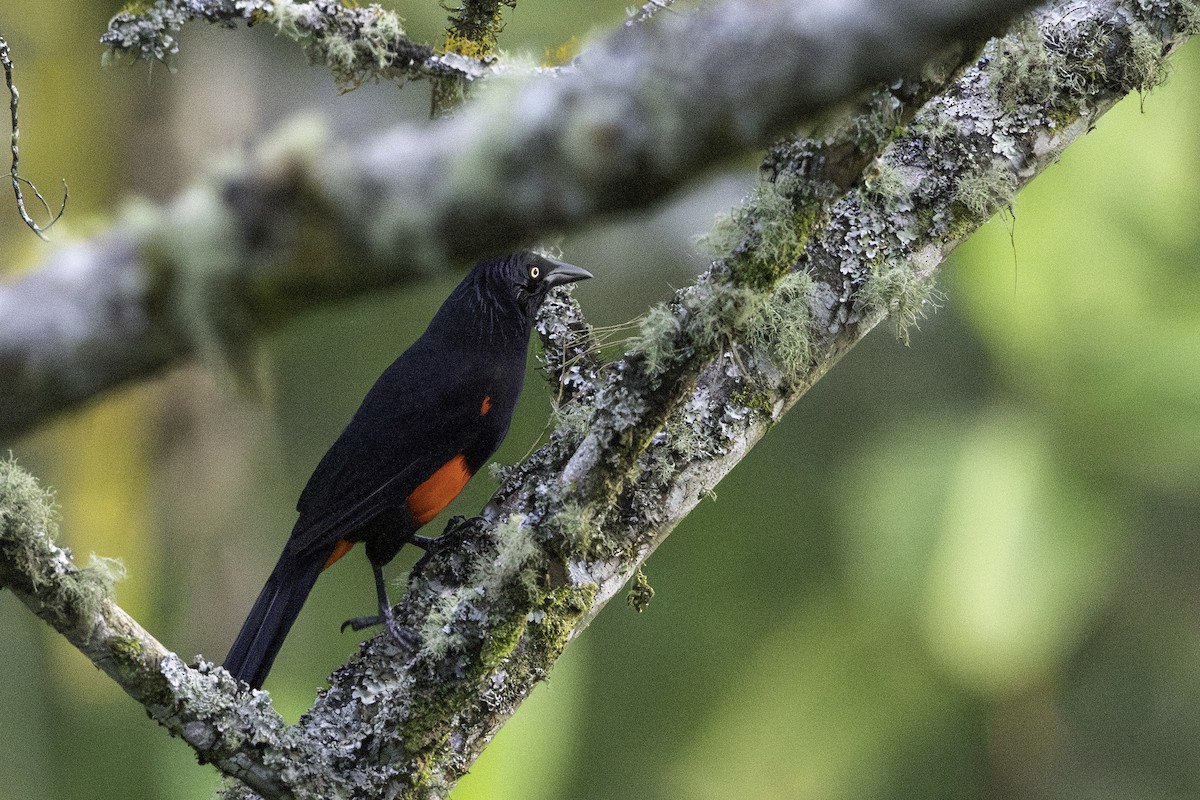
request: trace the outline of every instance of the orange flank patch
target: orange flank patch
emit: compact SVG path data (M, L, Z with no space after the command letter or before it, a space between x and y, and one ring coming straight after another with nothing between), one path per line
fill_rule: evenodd
M460 454L454 457L414 490L408 499L407 503L411 515L418 526L423 525L433 518L455 498L472 476L464 456Z
M344 539L339 539L329 557L322 568L323 571L331 566L354 547L354 542Z
M492 407L492 402L490 395L484 397L480 409L480 416L484 416L489 413Z

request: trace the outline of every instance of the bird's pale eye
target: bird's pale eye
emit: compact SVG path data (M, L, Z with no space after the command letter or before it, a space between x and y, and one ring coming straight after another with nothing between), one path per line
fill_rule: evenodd
M536 265L529 266L528 274L531 279L536 280L540 278L541 274L540 267Z

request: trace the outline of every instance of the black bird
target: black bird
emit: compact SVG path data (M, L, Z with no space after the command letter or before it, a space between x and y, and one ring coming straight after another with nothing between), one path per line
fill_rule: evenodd
M480 261L441 306L425 332L382 373L341 435L320 461L297 502L298 519L280 557L223 664L232 675L259 689L319 574L349 551L356 542L363 542L374 574L381 622L404 643L413 635L395 623L381 570L407 542L427 548L432 540L416 536L418 529L439 513L498 448L505 436L523 384L528 343L537 310L552 287L592 277L586 270L529 252Z

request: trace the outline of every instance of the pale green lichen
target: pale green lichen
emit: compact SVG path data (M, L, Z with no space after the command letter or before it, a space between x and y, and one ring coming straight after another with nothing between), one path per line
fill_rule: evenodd
M655 373L673 358L676 352L675 347L681 327L680 319L666 304L658 303L651 307L643 317L638 332L629 343L629 352L640 355L644 360L647 372Z
M806 272L790 272L780 283L768 300L759 307L745 328L745 342L754 350L767 355L783 375L791 380L810 369L815 360L812 302L813 280Z
M717 280L709 283L700 291L685 292L681 303L687 315L691 345L705 351L711 351L730 347L738 334L769 298L769 288L749 287Z
M468 600L479 593L470 587L459 587L444 590L437 595L422 622L420 630L421 642L421 655L436 661L444 660L451 651L462 651L467 640L455 622L462 616L462 611Z
M301 44L306 51L311 62L325 65L343 89L354 88L368 76L380 74L395 61L400 66L431 54L431 50L407 42L400 16L375 4L360 8L319 6L312 4L274 1L263 5L264 18L281 32Z
M960 178L954 193L954 201L962 205L975 219L975 223L981 223L989 218L997 211L1011 203L1019 187L1016 176L1001 163L989 163L984 166L969 170Z
M126 577L127 571L123 562L115 558L100 556L92 553L87 565L79 570L77 577L80 586L82 599L81 614L89 619L99 612L102 603L113 598L115 585Z
M577 441L585 435L592 420L595 410L592 405L581 403L572 403L567 405L554 407L551 412L554 431L566 441Z
M782 178L776 181L761 181L744 204L726 214L719 216L708 233L698 239L697 244L702 251L727 264L732 278L738 285L760 290L769 289L785 274L799 263L819 216L816 203L803 202L807 195L798 179Z
M903 263L875 271L858 293L858 300L869 313L886 314L893 321L896 337L907 343L910 329L929 311L937 307L939 293L931 278L919 274L910 264Z
M996 41L986 62L985 71L993 94L1003 109L1014 113L1024 104L1045 102L1056 95L1059 85L1060 66L1057 59L1045 46L1042 32L1032 19L1026 17L1005 36Z
M546 521L546 527L555 531L555 539L561 543L565 552L600 554L595 551L601 544L599 531L594 514L574 502L568 501L555 511L552 517Z
M1137 91L1145 93L1164 82L1169 75L1170 65L1165 56L1162 42L1160 38L1141 28L1135 28L1131 33L1129 57L1126 61L1125 78Z
M7 583L23 594L36 596L43 616L59 626L88 626L112 596L113 585L124 575L124 567L115 560L93 556L89 565L81 570L70 562L68 552L53 545L57 530L57 512L52 493L41 488L35 478L19 467L11 457L0 462L0 560Z
M50 578L45 572L45 555L57 536L57 506L52 492L43 489L32 475L20 468L10 456L0 462L0 554L16 573L28 576L34 589L49 583Z
M886 206L893 207L907 198L907 190L902 175L890 162L876 159L864 170L863 179L863 186L866 192L883 200Z
M731 211L718 214L715 218L709 230L696 237L695 242L698 251L707 256L714 259L721 259L726 257L741 245L745 236L745 231L736 209Z
M493 539L495 546L494 555L477 558L467 583L485 590L494 590L510 577L518 572L539 555L540 551L531 528L526 525L523 517L514 515L505 518L494 528Z

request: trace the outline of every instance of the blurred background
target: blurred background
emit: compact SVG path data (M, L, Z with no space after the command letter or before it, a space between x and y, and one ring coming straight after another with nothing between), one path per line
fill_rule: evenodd
M573 646L456 790L453 800L571 798L1194 798L1200 791L1200 321L1199 51L1185 47L1165 88L1125 101L991 224L955 254L942 275L943 305L904 346L882 328L848 356L666 541L645 570L657 594L642 615L615 601ZM292 526L294 501L311 470L381 369L419 333L455 277L398 295L380 295L309 316L263 343L259 397L240 395L232 379L197 363L115 393L2 448L58 491L64 540L82 561L92 552L124 560L130 575L116 590L123 606L180 655L222 658ZM186 28L173 74L161 64L101 69L98 39L117 2L0 0L0 16L22 94L22 171L54 202L66 177L72 205L47 246L22 227L9 200L0 222L10 276L36 264L52 246L101 231L132 197L165 202L224 153L246 147L297 113L322 113L351 141L428 113L428 86L369 85L341 96L328 75L270 29ZM209 798L220 779L7 593L0 593L0 798ZM563 239L566 258L598 274L576 293L596 324L630 321L701 268L690 241L747 192L756 170L751 157L661 211ZM266 685L284 715L294 720L358 640L336 633L339 621L373 607L366 560L355 554L322 577ZM627 0L580 3L523 0L507 14L502 46L537 57L622 19ZM546 425L549 392L533 373L499 462L522 459ZM435 2L400 6L414 39L436 41L447 14ZM446 514L474 514L495 486L482 473Z

